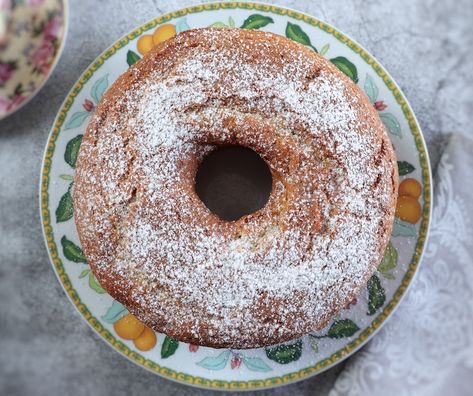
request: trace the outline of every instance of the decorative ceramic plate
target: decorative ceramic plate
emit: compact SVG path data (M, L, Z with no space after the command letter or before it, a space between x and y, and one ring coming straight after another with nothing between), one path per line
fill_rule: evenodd
M429 223L431 199L431 177L426 147L418 124L408 103L393 80L373 57L357 43L324 22L296 11L265 4L232 2L204 4L175 11L148 22L120 39L97 58L76 83L63 104L54 123L45 152L42 173L40 202L44 235L54 269L69 298L92 328L111 346L134 362L167 378L183 383L209 388L232 389L251 389L272 387L297 381L321 372L341 361L365 344L389 317L405 293L416 271L425 245ZM310 47L331 61L364 90L383 121L395 146L401 178L400 196L392 238L377 272L369 281L365 291L341 311L325 329L285 344L272 347L246 350L220 350L186 344L149 330L143 331L143 325L131 317L125 308L105 293L90 270L80 247L74 222L71 193L76 158L86 126L100 98L113 81L155 44L187 29L208 26L259 29L280 34Z
M4 118L26 104L44 85L56 66L65 43L68 18L68 5L67 0L0 0L0 119Z

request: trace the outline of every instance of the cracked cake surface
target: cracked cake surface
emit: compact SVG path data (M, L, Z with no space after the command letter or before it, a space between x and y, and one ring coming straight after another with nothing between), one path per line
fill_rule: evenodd
M250 348L270 345L290 340L327 325L328 321L359 293L379 264L390 235L394 218L398 176L393 148L378 114L362 91L333 65L310 49L278 35L253 30L204 28L186 31L159 45L117 79L103 97L87 128L78 157L73 192L75 219L81 243L90 265L102 287L148 326L182 341L214 347ZM272 191L265 208L234 221L224 221L208 210L195 191L195 175L202 158L223 145L239 145L253 149L268 163L273 179Z

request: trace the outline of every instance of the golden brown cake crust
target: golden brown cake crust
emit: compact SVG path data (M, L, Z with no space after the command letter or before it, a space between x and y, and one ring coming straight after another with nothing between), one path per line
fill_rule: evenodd
M397 190L397 168L392 146L376 111L359 88L328 61L306 47L274 34L240 29L198 29L187 31L156 47L119 78L104 95L84 135L77 165L73 193L76 223L81 243L90 265L102 286L141 320L154 329L186 342L215 347L251 348L280 343L321 328L363 288L379 263L391 233ZM223 221L209 211L197 196L194 186L195 172L202 158L218 146L229 144L246 146L256 151L268 162L273 178L273 188L267 206L234 222Z

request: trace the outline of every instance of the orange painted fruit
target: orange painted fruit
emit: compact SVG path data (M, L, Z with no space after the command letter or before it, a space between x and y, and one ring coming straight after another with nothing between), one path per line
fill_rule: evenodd
M165 24L160 26L155 30L155 31L153 35L153 41L154 45L156 45L169 39L175 36L176 34L176 30L175 25L169 24Z
M399 188L399 196L409 196L418 199L421 195L422 190L421 185L418 181L412 178L407 178L400 183Z
M150 51L153 47L154 45L153 40L153 36L149 35L142 35L138 40L137 45L137 49L140 54L143 55Z
M148 351L152 349L156 344L157 343L157 339L156 335L154 331L148 327L145 327L144 331L142 333L138 338L134 339L134 344L136 348L142 351Z
M403 195L398 198L396 207L396 211L395 215L402 220L410 223L414 224L418 222L421 216L421 206L417 199L411 196Z
M140 321L132 314L128 314L116 322L115 322L113 326L118 336L124 339L129 340L133 340L137 338L142 334L145 329L145 325Z

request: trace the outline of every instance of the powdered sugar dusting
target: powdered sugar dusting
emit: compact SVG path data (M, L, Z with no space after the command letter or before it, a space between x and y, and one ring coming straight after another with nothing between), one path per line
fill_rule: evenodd
M115 97L105 97L85 136L78 161L75 192L76 219L86 254L98 277L114 296L123 300L137 316L158 330L188 341L216 346L253 347L287 340L321 327L362 287L380 259L393 216L393 161L380 123L358 92L321 58L292 43L279 40L275 46L274 36L265 33L207 29L185 33L173 40L158 53L149 58L145 73L138 67L131 70L138 81ZM240 144L255 149L268 163L273 175L273 191L265 209L234 222L224 222L208 211L194 191L195 171L201 159L219 144Z

